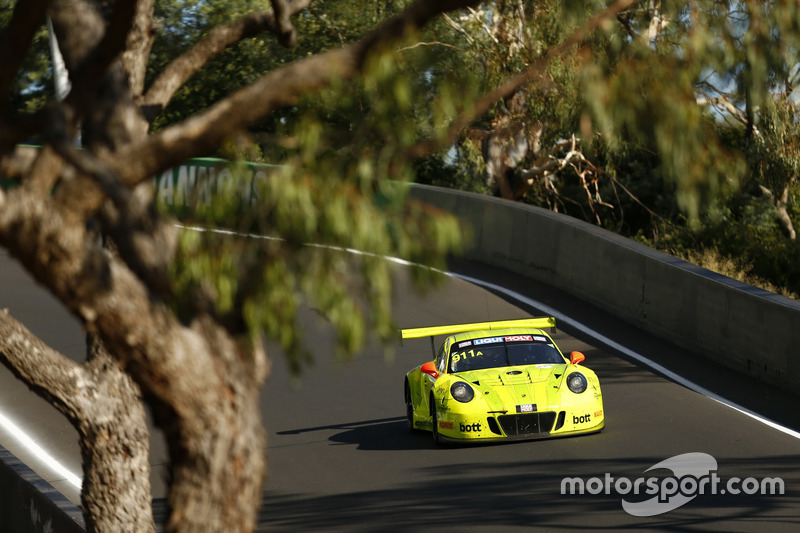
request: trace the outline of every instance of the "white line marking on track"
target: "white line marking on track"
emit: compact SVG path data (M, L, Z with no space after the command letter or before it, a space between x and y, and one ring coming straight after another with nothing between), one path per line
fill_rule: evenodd
M636 352L620 344L561 313L555 309L530 298L498 285L467 276L450 273L446 274L476 285L499 292L529 306L539 309L544 313L556 318L557 323L561 322L580 330L606 345L645 365L681 385L760 422L789 436L800 439L800 432L785 427L727 399L693 382Z

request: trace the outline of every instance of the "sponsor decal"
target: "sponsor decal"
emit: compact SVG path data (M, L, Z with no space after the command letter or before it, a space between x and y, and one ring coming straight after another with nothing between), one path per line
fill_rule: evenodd
M494 338L490 338L476 339L473 341L475 345L504 342L503 341L503 337L492 337Z
M519 335L515 336L508 336L503 339L507 342L524 341L532 341L533 339L531 335Z
M603 415L603 411L601 410L594 412L594 417L597 418L602 417Z
M476 345L504 342L532 341L536 339L530 335L514 335L516 336L497 337L478 339L476 339L472 342ZM545 337L540 337L536 340L546 341Z
M470 339L469 341L465 341L458 344L458 348L461 348L472 345L472 341Z
M442 429L449 430L453 430L454 428L454 424L453 422L445 421L439 421L438 424L439 428Z
M542 342L547 342L548 340L546 337L542 336L533 336L533 339L531 340Z
M529 412L533 412L537 409L535 404L525 404L517 406L517 412L520 413Z
M191 206L195 202L201 205L211 205L214 198L220 191L235 190L247 203L255 203L262 183L266 181L271 170L269 165L250 164L246 171L241 170L234 174L223 160L214 162L191 160L188 163L172 168L154 177L158 202L179 211L183 208Z
M580 424L587 423L591 422L591 415L587 413L587 414L580 416L574 416L573 414L573 424L575 425Z
M460 423L459 429L462 433L477 432L481 432L481 423L476 423L468 424Z
M544 369L551 368L555 365L549 364L539 364L534 366L536 366L536 368Z

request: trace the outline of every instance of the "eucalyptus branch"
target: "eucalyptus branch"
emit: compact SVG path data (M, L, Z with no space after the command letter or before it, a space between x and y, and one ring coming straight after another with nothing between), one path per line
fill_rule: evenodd
M473 18L482 26L485 31L487 36L496 44L500 44L497 38L493 33L490 27L483 21L483 17L481 13L476 12L473 8L469 8L469 11Z
M108 205L101 213L107 232L112 236L118 253L125 262L154 293L167 295L171 293L167 270L167 266L174 250L176 230L160 221L149 210L150 196L138 188L131 191L120 183L112 168L100 159L87 152L77 149L69 139L63 136L56 138L50 137L49 145L66 162L74 167L77 172L93 180L113 203L113 209ZM69 211L80 215L89 216L93 213L89 210L77 208Z
M76 396L79 380L87 381L88 377L80 365L47 345L9 314L8 310L0 309L0 361L14 374L25 382L36 394L49 402L71 420L76 420L80 414L80 405ZM30 352L36 352L37 358L30 357Z
M216 27L186 52L174 60L164 69L144 95L140 103L148 116L153 116L167 105L176 91L211 59L242 40L266 31L280 37L287 32L286 26L290 17L310 5L311 0L296 0L287 5L284 1L273 0L273 11L266 11L249 14L226 25ZM277 19L275 10L276 3L282 21Z
M473 44L474 40L464 28L453 20L446 12L443 16L444 20L460 34L464 37L468 44Z
M477 4L478 0L444 0L437 2L420 0L391 19L360 41L345 47L306 58L273 71L246 87L232 94L200 114L151 136L139 143L122 149L117 155L117 161L127 161L115 169L122 182L130 186L145 180L159 171L173 166L192 157L206 154L228 137L260 120L279 107L297 102L299 98L345 79L351 78L364 68L369 52L382 49L400 40L414 28L421 27L442 13Z
M290 17L298 11L291 11L284 0L271 0L273 8L274 16L278 31L276 35L280 44L287 47L291 47L296 43L297 35L296 29L291 23ZM291 8L298 8L294 4Z
M122 207L128 203L130 194L128 190L120 185L112 168L90 153L77 149L68 133L66 125L68 121L64 112L64 107L60 106L53 109L50 115L51 119L48 123L47 136L48 145L60 156L80 173L91 178L101 187L104 192L117 206ZM91 213L84 213L88 216Z
M467 111L455 119L447 132L438 138L426 140L410 148L407 155L413 159L418 159L436 150L452 145L463 133L468 127L471 122L485 113L497 102L512 95L522 87L531 83L537 83L545 79L544 75L550 62L563 57L568 53L574 52L575 47L579 46L595 31L607 21L615 17L621 12L634 4L636 0L618 0L605 10L592 18L563 42L533 63L525 70L509 79L478 101Z
M739 123L746 125L748 121L744 112L733 104L727 96L723 95L714 97L712 96L704 95L696 98L697 104L701 106L711 106L720 111L725 112L734 118Z
M4 153L0 158L0 175L5 179L9 179L19 181L30 171L38 154L38 149L26 146L18 146L9 153Z

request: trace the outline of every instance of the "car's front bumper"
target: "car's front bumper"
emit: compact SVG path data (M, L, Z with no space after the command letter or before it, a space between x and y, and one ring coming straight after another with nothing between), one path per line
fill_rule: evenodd
M564 409L549 411L522 413L507 413L495 412L479 414L447 411L438 413L437 430L440 440L454 442L478 442L541 439L592 433L602 430L605 425L604 414L601 403L593 405L591 410L584 406L578 409Z

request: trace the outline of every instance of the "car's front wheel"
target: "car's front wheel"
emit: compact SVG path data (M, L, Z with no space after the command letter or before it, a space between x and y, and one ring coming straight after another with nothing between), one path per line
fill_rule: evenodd
M410 431L414 431L414 409L409 386L408 382L406 380L404 388L404 394L406 409L406 414L407 426Z
M434 443L438 445L442 443L440 437L438 430L438 415L435 404L435 399L431 394L430 403L431 418L432 424L431 429Z

